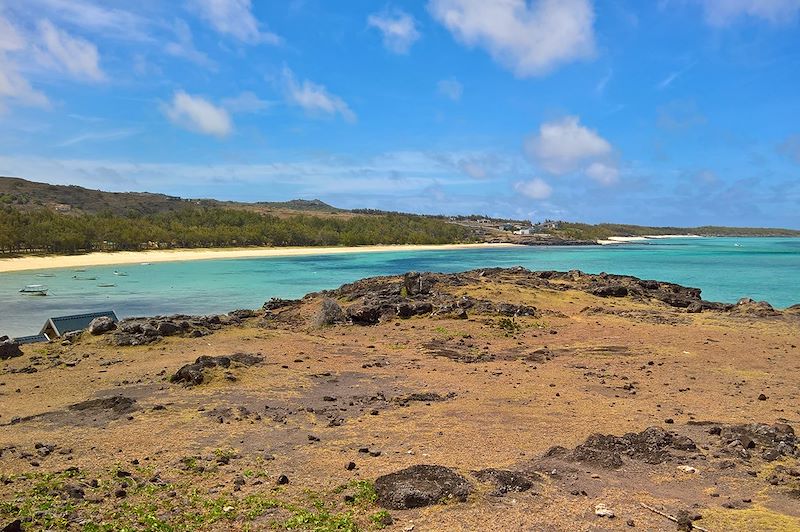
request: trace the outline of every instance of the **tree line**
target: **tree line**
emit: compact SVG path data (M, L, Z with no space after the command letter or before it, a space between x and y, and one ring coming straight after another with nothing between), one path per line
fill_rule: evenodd
M406 214L390 214L344 217L325 217L301 214L285 217L280 217L236 209L193 207L177 211L154 214L121 216L109 213L74 215L61 214L48 210L21 211L10 207L0 207L0 253L71 253L104 250L136 250L158 248L191 248L257 246L349 246L379 244L439 244L471 241L475 239L468 229L438 219Z

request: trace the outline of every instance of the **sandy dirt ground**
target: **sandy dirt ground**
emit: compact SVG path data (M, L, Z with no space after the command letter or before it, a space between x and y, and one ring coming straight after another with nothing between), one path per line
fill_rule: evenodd
M320 295L212 326L208 336L169 336L145 345L114 346L114 332L92 337L87 333L69 343L23 346L24 354L0 363L0 526L19 518L26 529L115 530L376 530L676 530L679 526L641 503L671 516L689 516L704 530L800 530L800 482L797 450L787 443L777 451L757 437L727 441L725 435L746 424L800 431L800 317L783 313L767 316L708 311L693 314L657 301L595 296L583 290L534 287L490 278L435 287L440 295L532 309L529 315L504 316L487 310L418 315L407 319L383 316L376 325L319 325ZM471 493L462 501L452 497L422 508L384 509L374 490L378 477L420 464L445 466L467 481ZM622 448L614 465L600 444L580 447L592 434L623 436L652 427L669 435L669 448ZM225 356L241 352L261 358L255 363L206 368L198 384L169 382L178 369L203 355ZM490 468L506 470L534 480L528 489L479 481L473 472ZM362 301L340 293L333 296L345 310ZM605 506L615 517L596 515Z

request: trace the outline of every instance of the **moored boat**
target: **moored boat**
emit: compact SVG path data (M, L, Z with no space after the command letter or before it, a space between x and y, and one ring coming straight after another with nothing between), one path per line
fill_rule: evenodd
M33 284L35 285L27 285L23 288L18 291L22 293L30 295L46 296L49 288L43 285Z

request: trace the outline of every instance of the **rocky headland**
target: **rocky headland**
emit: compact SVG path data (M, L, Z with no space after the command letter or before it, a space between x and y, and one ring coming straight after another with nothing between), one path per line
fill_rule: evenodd
M366 279L296 300L271 299L260 309L210 316L166 316L97 322L57 343L19 346L0 339L0 526L10 530L479 530L800 530L800 451L795 430L800 427L800 306L782 310L744 298L735 305L704 301L699 289L625 276L511 269L478 269L456 274L415 273Z

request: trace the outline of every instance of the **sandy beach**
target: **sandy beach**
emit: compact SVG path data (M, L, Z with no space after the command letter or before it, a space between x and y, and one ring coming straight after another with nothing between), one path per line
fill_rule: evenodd
M163 250L116 252L97 252L80 255L29 256L0 259L0 273L7 272L59 268L67 268L165 262L268 257L284 257L375 252L443 250L512 247L516 244L504 244L479 243L473 244L419 245L384 245L345 247L283 247Z

